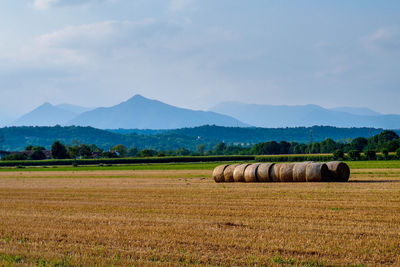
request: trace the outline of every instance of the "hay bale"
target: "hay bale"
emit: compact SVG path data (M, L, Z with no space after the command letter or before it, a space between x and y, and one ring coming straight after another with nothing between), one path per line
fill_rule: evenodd
M233 173L233 177L235 182L245 182L244 175L246 168L252 164L245 163L247 164L242 164L236 167Z
M250 183L258 182L257 175L257 170L260 164L261 163L255 163L257 164L252 164L245 169L244 177L245 181L245 182Z
M290 163L285 163L284 165L283 163L279 170L279 178L281 182L293 182L293 170L294 164Z
M335 161L333 162L328 162L327 164L329 171L330 181L337 182L346 182L349 180L350 174L350 170L349 166L345 163L343 162Z
M307 165L306 170L306 181L309 182L318 182L329 181L329 171L328 166L324 163L311 163Z
M272 180L270 174L270 170L271 170L274 163L263 163L259 165L257 169L257 176L258 182L272 182Z
M240 165L238 164L232 164L225 168L223 175L224 175L224 181L228 183L233 182L234 182L233 174L236 167Z
M274 182L280 182L280 174L279 176L281 166L283 165L281 164L275 164L271 167L270 174L270 179Z
M220 183L224 182L225 181L224 178L224 171L227 166L230 166L226 164L225 165L221 165L216 167L213 172L213 177L215 181L215 182Z
M300 163L295 163L293 169L293 181L296 182L306 182L306 169L307 165L314 162L302 162Z

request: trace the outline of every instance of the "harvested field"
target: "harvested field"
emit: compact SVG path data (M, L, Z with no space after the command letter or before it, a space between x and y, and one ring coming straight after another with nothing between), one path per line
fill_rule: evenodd
M0 263L7 264L64 266L73 265L212 265L246 265L351 266L400 265L400 169L365 169L353 169L350 183L263 183L216 184L212 178L212 170L173 170L49 172L0 172Z

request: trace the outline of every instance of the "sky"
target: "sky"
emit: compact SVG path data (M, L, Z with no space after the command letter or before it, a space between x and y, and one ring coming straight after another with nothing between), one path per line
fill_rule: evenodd
M260 104L285 105L317 104L327 108L346 106L367 107L382 113L400 114L400 1L344 0L329 1L263 0L240 1L236 0L20 0L16 1L1 1L0 11L0 125L21 115L46 102L54 104L69 103L88 107L113 106L137 94L181 107L206 110L220 102L231 101Z

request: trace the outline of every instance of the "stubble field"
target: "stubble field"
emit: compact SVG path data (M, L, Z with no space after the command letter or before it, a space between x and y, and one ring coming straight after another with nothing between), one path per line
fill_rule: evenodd
M252 266L256 265L319 266L353 266L400 265L400 168L380 168L378 164L369 170L367 163L353 170L350 183L230 184L216 184L211 178L212 169L144 170L42 171L0 171L0 263L15 265L64 266L113 265L167 265Z

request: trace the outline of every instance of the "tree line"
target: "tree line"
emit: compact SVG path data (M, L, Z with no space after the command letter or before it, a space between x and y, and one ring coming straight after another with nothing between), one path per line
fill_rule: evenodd
M400 157L400 137L393 131L384 131L370 138L359 137L352 140L344 140L338 141L328 138L321 142L314 142L310 144L282 141L278 142L274 141L262 142L249 147L227 145L223 142L218 143L211 149L207 149L207 144L199 144L194 151L186 148L181 148L177 150L164 150L144 149L140 150L135 147L127 147L121 144L114 146L107 150L100 148L94 144L82 144L76 141L71 145L66 145L59 141L53 142L50 152L51 158L58 159L68 159L109 158L141 157L186 156L231 155L268 155L291 154L317 154L334 153L335 158L340 158L342 154L347 153L351 159L359 159L362 152L368 156L372 160L378 151L387 156L391 152L396 152ZM3 157L3 160L39 160L47 158L46 151L43 146L30 146L26 147L24 153L18 153Z

